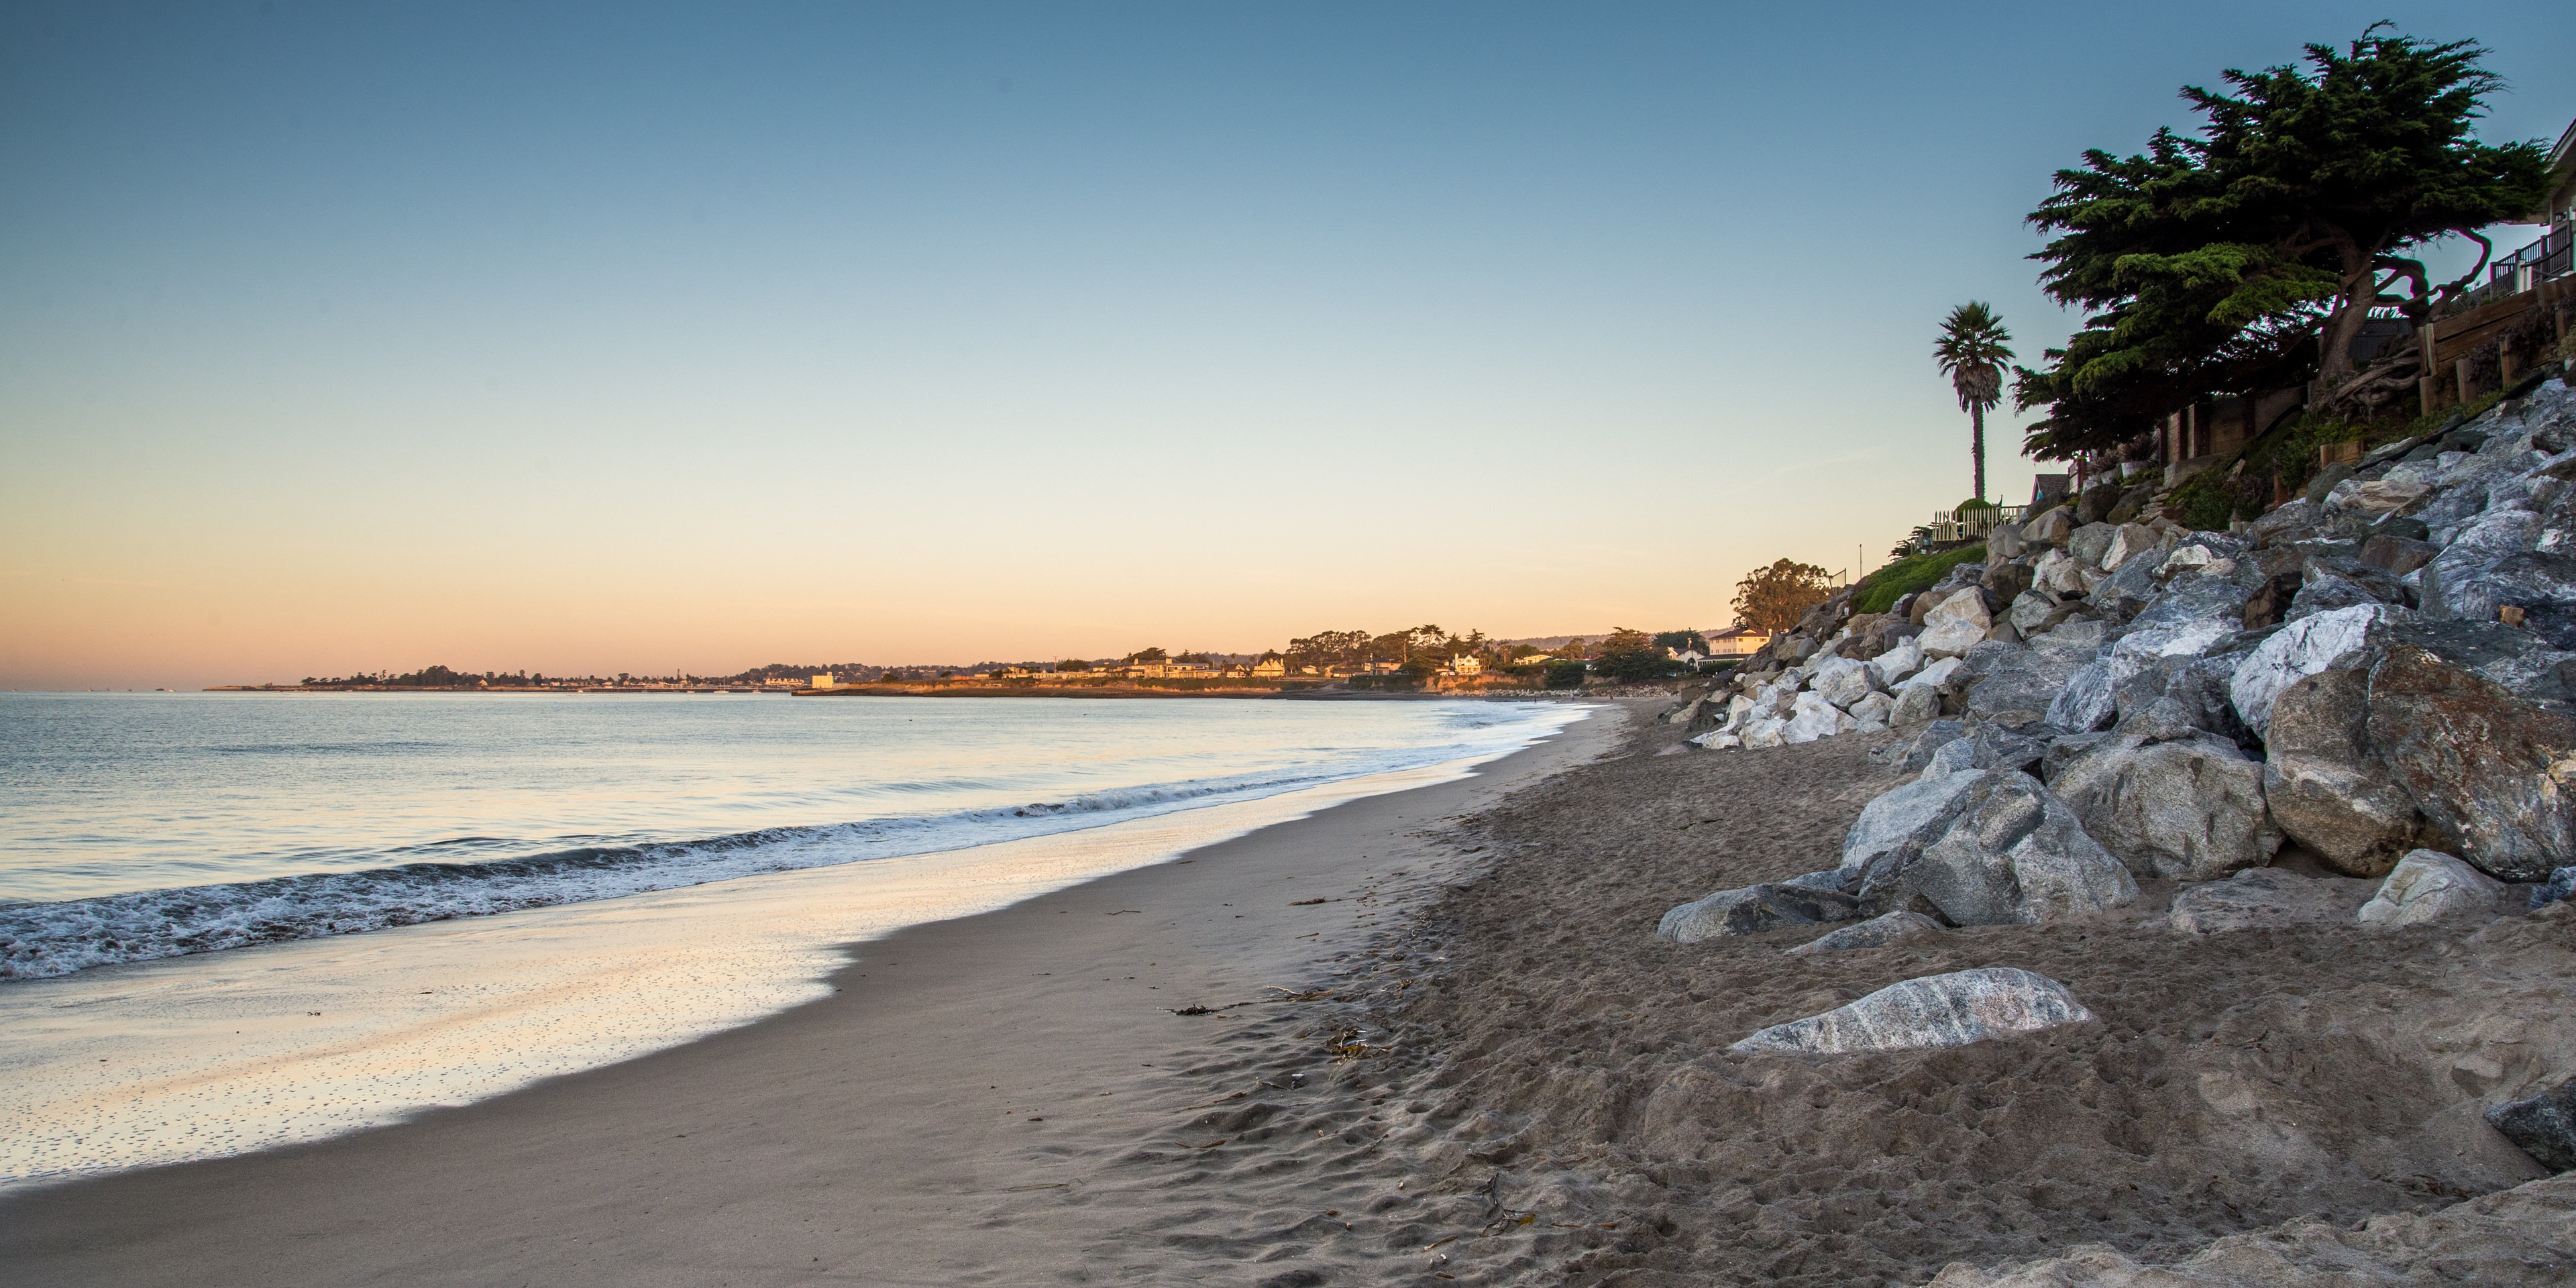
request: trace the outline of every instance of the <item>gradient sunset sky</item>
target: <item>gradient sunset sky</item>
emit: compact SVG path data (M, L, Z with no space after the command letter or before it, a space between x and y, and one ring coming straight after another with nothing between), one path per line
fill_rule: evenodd
M2509 80L2485 137L2554 139L2576 110L2576 26L2561 3L2028 5L318 5L251 2L0 7L0 688L182 686L419 667L714 673L772 661L951 662L1121 653L1146 645L1252 651L1318 630L1438 624L1506 636L1722 624L1735 578L1781 555L1848 570L1969 492L1967 426L1927 350L1949 305L1993 300L2031 358L2072 324L2036 292L2024 215L2085 146L2134 150L2157 124L2188 124L2175 87L2351 38L2380 16L2423 38L2479 37ZM2031 474L2008 409L1991 434L1994 492L2026 500Z

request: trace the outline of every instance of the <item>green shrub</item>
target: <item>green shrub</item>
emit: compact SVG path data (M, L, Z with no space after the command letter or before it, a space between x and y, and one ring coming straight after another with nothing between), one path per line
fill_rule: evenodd
M2403 435L2392 435L2390 438L2422 436L2433 432L2456 417L2462 423L2473 419L2491 409L2503 400L2505 391L2497 390L2464 404L2441 408L2417 418L2409 424Z
M2175 521L2195 530L2224 531L2240 509L2238 490L2215 469L2204 472L2183 483L2167 496L2164 505L2164 513Z
M1606 654L1595 662L1594 670L1612 680L1625 683L1667 678L1677 675L1683 667L1681 663L1655 651L1640 650Z
M1964 520L1973 512L1995 510L2000 508L1998 503L1973 498L1963 502L1953 509L1953 520Z
M1545 669L1542 682L1544 688L1552 690L1581 688L1588 670L1583 662L1574 660L1558 660L1548 664Z
M1959 564L1982 560L1986 549L1981 545L1971 545L1954 550L1913 555L1888 564L1863 579L1853 602L1854 613L1885 613L1904 595L1928 589Z

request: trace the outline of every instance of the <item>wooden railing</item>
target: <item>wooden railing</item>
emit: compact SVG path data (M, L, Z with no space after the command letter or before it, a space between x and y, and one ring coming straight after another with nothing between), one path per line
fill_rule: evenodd
M1928 526L1931 530L1931 543L1936 544L1985 538L1999 525L2018 524L2029 518L2027 506L1999 506L1990 508L1971 508L1962 516L1950 511L1937 512Z
M2576 273L2540 281L2528 290L2505 296L2455 315L2432 320L2417 331L2415 339L2422 362L2419 378L2422 411L2427 412L2470 396L2469 358L2480 348L2503 337L2537 311L2550 310L2553 342L2564 344L2568 325L2560 307L2576 303ZM2500 352L2501 377L2509 384L2517 367L2541 355Z

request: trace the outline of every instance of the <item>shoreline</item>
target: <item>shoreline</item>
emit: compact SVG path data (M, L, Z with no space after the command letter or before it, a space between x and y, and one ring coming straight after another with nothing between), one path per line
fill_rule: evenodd
M1325 685L1290 688L1249 688L1171 689L1131 685L1043 686L912 686L848 685L826 690L702 686L651 689L624 687L542 689L521 687L478 689L447 688L233 685L192 690L201 693L431 695L476 696L724 696L1147 699L1436 700L1577 700L1617 695L1496 685L1470 689L1372 690L1333 689Z
M1064 1266L1066 1240L1099 1239L1137 1214L1071 1201L1139 1168L1137 1141L1170 1129L1208 1088L1209 1045L1290 1044L1311 1057L1316 1035L1276 1032L1329 1005L1312 987L1410 905L1482 861L1419 834L1603 750L1626 722L1611 708L1449 782L1351 800L1286 823L974 916L916 926L855 946L822 999L675 1047L381 1128L283 1149L65 1181L0 1196L0 1263L41 1282L346 1282L378 1275L428 1282L698 1282L819 1274L874 1282L954 1282L983 1273L1014 1282ZM1224 1151L1211 1146L1184 1161L1213 1164ZM1305 999L1280 1008L1250 1005L1262 997Z

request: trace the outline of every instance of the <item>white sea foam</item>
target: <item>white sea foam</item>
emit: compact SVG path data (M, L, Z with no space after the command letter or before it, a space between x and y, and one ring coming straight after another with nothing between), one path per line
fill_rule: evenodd
M1335 742L1337 717L1297 716L1267 765L1251 769L1200 746L1172 716L1219 715L1120 708L1103 719L1083 712L1050 737L1043 729L1026 750L1079 762L1115 751L1132 733L1165 740L1128 770L1130 778L1197 766L1238 772L1121 784L1025 804L907 813L668 839L669 817L639 818L639 803L609 798L597 806L608 822L658 822L620 836L602 829L548 843L481 835L420 842L371 819L356 824L394 844L312 846L302 863L341 868L58 900L0 903L0 981L47 978L100 966L629 896L719 881L1007 841L1287 792L1325 782L1492 753L1553 724L1555 712L1516 705L1445 704L1439 719L1398 712L1404 727ZM456 759L453 740L377 737L360 742L217 739L193 752L164 752L182 765L254 753L300 767L358 756L398 774L423 759ZM930 806L989 798L1015 784L988 781L1004 775L978 763L944 768L912 754L907 782L877 786L874 799ZM948 703L904 717L907 723L953 719L978 732L990 706ZM291 851L232 861L218 840L207 866L274 870L299 864ZM1385 708L1344 709L1353 727L1386 721ZM1019 784L1067 785L1064 776L1020 773ZM736 817L747 811L730 799L707 817ZM609 719L651 716L630 704ZM776 790L764 780L734 797ZM808 816L831 802L801 806ZM429 812L404 798L404 810Z

